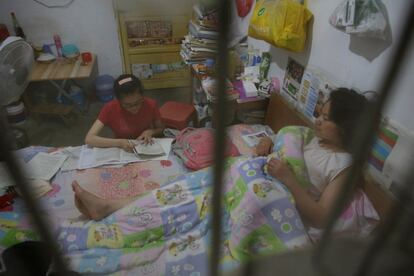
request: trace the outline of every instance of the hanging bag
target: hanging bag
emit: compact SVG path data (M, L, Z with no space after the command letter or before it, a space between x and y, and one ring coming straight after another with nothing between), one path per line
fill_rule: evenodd
M378 38L384 40L386 39L386 30L388 23L385 16L386 12L383 9L380 1L376 0L343 0L337 8L333 12L329 19L330 24L339 29L343 30L348 34L354 34L361 37L365 37Z
M258 0L255 6L249 27L249 35L254 38L264 40L275 46L287 49L296 52L300 52L304 50L306 39L308 21L312 18L312 13L304 5L300 4L293 0Z

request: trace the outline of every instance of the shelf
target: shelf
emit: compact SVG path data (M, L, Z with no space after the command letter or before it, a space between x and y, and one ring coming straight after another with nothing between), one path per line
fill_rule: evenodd
M153 89L179 87L186 87L191 85L190 74L188 68L181 68L174 63L183 62L180 54L181 46L180 42L188 32L188 21L191 16L191 9L189 9L188 14L168 16L161 15L143 16L135 12L119 13L119 22L124 58L124 72L134 74L140 78L145 89ZM167 65L174 64L170 69L174 70L166 70L159 73L154 73L147 68L152 65ZM157 44L139 45L143 41L150 43L166 42L164 44ZM152 76L149 78L145 77Z

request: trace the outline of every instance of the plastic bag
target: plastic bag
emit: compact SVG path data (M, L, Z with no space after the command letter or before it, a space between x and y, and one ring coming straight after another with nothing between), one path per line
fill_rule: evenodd
M275 46L288 49L292 51L299 52L303 51L305 46L307 29L307 22L312 18L312 14L305 6L300 4L293 0L260 0L256 3L249 27L249 35L258 39L264 40Z
M355 34L362 37L370 37L382 39L385 39L385 33L387 25L387 22L379 0L344 0L334 11L329 20L330 24L338 28L345 30L346 33L351 34Z

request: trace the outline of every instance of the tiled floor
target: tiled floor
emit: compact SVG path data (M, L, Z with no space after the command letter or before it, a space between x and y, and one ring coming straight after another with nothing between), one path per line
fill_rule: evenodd
M84 114L80 114L80 112L76 112L76 118L75 123L68 125L63 122L61 118L48 115L37 118L29 115L24 126L27 134L30 145L55 146L74 146L84 144L84 138L91 125L95 120L103 104L99 101L95 101L90 104L87 112ZM169 100L173 100L183 102L190 102L191 100L190 87L186 87L184 88L167 89L157 90L150 90L145 92L145 96L153 98L157 101L159 106ZM112 132L108 129L105 129L103 135L110 137Z

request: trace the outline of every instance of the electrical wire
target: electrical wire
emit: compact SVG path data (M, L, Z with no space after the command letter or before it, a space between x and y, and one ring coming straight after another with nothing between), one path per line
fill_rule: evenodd
M73 0L69 0L66 4L58 5L50 5L46 4L43 2L39 0L32 0L35 2L45 7L50 8L65 8L72 4L75 1Z

